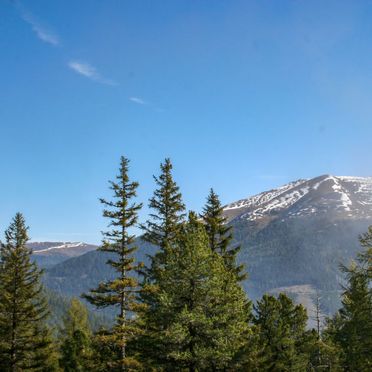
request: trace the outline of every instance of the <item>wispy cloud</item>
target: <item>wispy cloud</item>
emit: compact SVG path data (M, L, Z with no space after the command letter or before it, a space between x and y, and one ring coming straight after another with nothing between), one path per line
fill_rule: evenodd
M40 40L51 45L56 46L60 44L60 41L57 35L40 24L40 23L35 17L35 16L25 9L21 2L16 0L12 0L12 2L18 11L21 17L26 23L30 25L33 31Z
M129 97L129 100L137 104L144 105L145 105L148 103L142 99L138 97Z
M58 36L41 26L34 18L31 14L27 14L23 12L21 15L23 20L29 24L34 32L37 36L38 38L44 42L55 46L59 45L60 42Z
M153 103L136 96L132 96L127 98L132 102L135 104L149 107L153 109L158 112L164 112L164 109L158 107L154 104Z
M117 83L109 79L104 78L96 69L95 67L85 62L77 61L71 61L67 64L72 70L81 75L92 80L103 84L112 85L117 85Z

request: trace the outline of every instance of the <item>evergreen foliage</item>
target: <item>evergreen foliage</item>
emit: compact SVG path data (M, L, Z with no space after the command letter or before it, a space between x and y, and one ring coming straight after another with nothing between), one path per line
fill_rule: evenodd
M35 264L31 262L31 250L25 246L29 238L23 214L17 213L5 234L5 243L1 243L0 253L1 257L0 266L0 371L21 371L25 370L46 371L52 371L55 367L54 353L52 351L52 341L50 332L45 324L48 313L47 302L43 294L43 289L40 281L42 273Z
M265 295L256 304L252 315L251 304L240 285L243 276L242 267L236 263L239 247L232 246L232 229L227 223L217 194L211 190L200 218L192 211L185 222L185 208L178 187L172 178L172 164L168 158L161 166L161 175L155 180L158 187L150 201L152 213L144 226L144 241L140 254L144 257L149 249L158 248L146 269L133 258L137 250L135 236L129 232L136 225L138 212L142 205L134 202L138 183L130 180L128 174L129 160L122 156L117 180L110 183L113 194L113 201L100 200L104 206L103 216L109 219L110 230L105 233L101 250L110 270L98 287L83 295L96 308L110 309L118 315L112 328L102 328L93 334L86 307L76 297L70 300L66 311L67 300L43 289L40 280L43 272L31 260L31 250L27 247L28 231L23 216L18 213L5 233L5 243L0 243L0 371L92 371L255 371L295 372L310 371L372 371L372 290L371 285L372 267L372 227L359 239L363 249L351 265L341 267L346 279L342 297L342 307L333 318L327 320L323 332L321 323L320 295L316 303L316 329L306 330L307 315L303 305L297 305L285 294ZM58 343L49 324L59 325L62 320ZM73 261L74 269L81 267L79 257ZM141 285L137 279L137 272L145 274ZM96 326L102 322L100 318L90 316ZM95 251L87 256L95 260ZM288 232L281 226L280 235ZM49 318L49 307L55 315Z
M157 188L149 202L149 208L153 211L150 215L150 219L142 227L144 231L143 239L157 247L160 250L153 256L150 271L152 276L156 275L155 272L157 268L161 268L165 260L166 249L176 242L180 229L185 217L185 206L182 201L182 196L176 183L173 179L172 171L173 167L169 158L166 158L164 162L160 165L161 173L159 177L154 176L154 178Z
M138 183L130 181L128 173L129 160L122 156L117 182L110 182L114 200L109 202L101 198L101 202L105 207L103 216L109 219L112 229L104 234L103 246L99 249L104 252L112 253L114 255L107 262L116 272L116 278L99 284L98 288L91 290L91 293L83 295L89 302L98 307L113 307L119 310L115 325L111 333L101 339L106 342L111 343L119 349L118 359L110 364L110 369L126 370L138 367L136 360L127 354L126 346L131 338L138 332L131 314L136 312L139 306L137 302L138 282L134 275L135 270L139 269L140 264L136 264L133 255L137 248L134 244L135 236L130 234L129 229L137 225L138 211L143 206L132 201L136 194Z
M244 268L244 265L238 265L236 261L237 260L237 256L240 250L239 244L234 247L231 245L233 237L232 231L233 227L228 225L226 217L223 214L223 207L217 195L212 188L208 196L206 204L201 215L201 217L204 223L209 240L209 244L212 251L221 255L225 261L226 267L235 272L240 280L246 279L247 275L243 272Z
M70 305L63 319L63 327L60 332L62 337L61 354L60 364L64 371L68 372L79 371L85 371L89 369L90 365L90 361L92 357L91 342L92 333L88 319L88 313L87 309L76 297L70 300Z
M166 370L179 371L185 370L197 371L221 370L234 368L235 357L244 345L245 339L250 332L247 320L250 305L241 287L237 284L235 274L226 269L223 259L216 253L211 251L204 226L198 222L196 214L191 213L188 224L184 225L181 233L168 255L165 264L165 269L156 284L158 288L154 295L155 301L153 305L145 315L148 324L157 326L142 338L145 351L144 356L150 364L158 366Z
M91 341L92 353L92 357L91 362L93 371L98 372L114 371L118 370L116 362L120 357L120 350L113 337L112 336L112 331L102 328L94 334ZM129 343L132 341L128 339Z
M289 297L282 293L277 298L270 295L264 295L262 299L254 306L255 314L254 322L258 336L259 359L258 364L258 370L263 371L305 371L308 363L307 355L305 351L305 341L307 316L305 308L301 305L295 305Z
M364 249L358 256L356 262L352 262L349 267L343 266L341 268L345 275L347 282L342 297L342 307L332 320L329 320L327 334L335 343L341 347L343 368L348 371L370 371L372 368L372 291L371 287L372 259L372 227L370 227L367 233L363 235L360 239L361 244Z
M305 339L306 350L309 358L307 371L314 371L318 372L323 371L330 371L334 372L342 370L339 362L340 352L339 348L333 344L332 340L326 337L320 337L315 329L308 332Z
M316 323L316 329L313 329L307 332L306 343L306 350L309 356L308 369L310 371L340 371L339 358L339 350L332 342L330 338L324 337L322 333L323 323L323 316L321 310L321 298L318 292L315 298L315 313L313 317L311 317Z
M168 256L177 242L185 219L185 206L182 201L182 196L178 186L174 180L172 172L173 166L169 158L166 158L164 162L160 164L160 175L154 178L157 187L152 197L149 201L149 207L151 211L149 219L141 226L144 232L142 238L145 242L149 243L157 249L155 253L149 256L150 261L145 270L140 271L144 279L142 284L141 299L144 309L140 320L144 334L140 339L139 344L133 346L144 355L144 349L146 354L147 367L149 368L151 358L158 359L161 352L159 344L153 343L153 335L157 334L159 330L162 326L159 322L160 319L152 313L154 309L159 307L159 282L161 282L165 269Z

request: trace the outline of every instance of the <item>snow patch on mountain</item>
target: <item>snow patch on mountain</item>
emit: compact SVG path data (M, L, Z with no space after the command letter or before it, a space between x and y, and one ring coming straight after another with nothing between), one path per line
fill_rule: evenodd
M68 242L54 246L49 247L44 249L35 250L34 253L38 253L47 252L53 250L63 249L76 248L81 247L86 245L85 243L81 242Z
M237 209L251 207L256 207L267 203L283 194L287 191L301 184L307 180L300 180L289 183L280 187L276 189L261 193L251 197L247 199L242 199L236 202L230 204L225 207L224 210Z
M225 213L232 218L240 218L252 221L266 217L272 218L284 213L290 217L295 217L320 213L329 213L350 218L372 218L372 177L356 177L324 175L311 179L303 179L289 183L276 189L265 192L227 205L224 209Z

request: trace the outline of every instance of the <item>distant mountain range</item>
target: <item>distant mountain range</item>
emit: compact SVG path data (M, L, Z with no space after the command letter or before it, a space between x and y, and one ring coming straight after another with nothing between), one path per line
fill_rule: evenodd
M348 263L360 248L358 238L372 223L372 178L352 177L339 177L324 175L312 179L295 181L280 187L227 205L223 210L229 222L234 228L234 243L242 246L239 261L245 263L250 278L243 284L250 298L255 299L267 292L285 291L293 297L307 305L311 312L314 296L320 295L324 313L333 313L339 304L339 295L342 278L339 271L339 263ZM39 244L34 254L37 260L49 259L45 280L46 285L51 289L67 295L77 295L96 286L99 281L111 278L113 274L109 267L105 265L108 255L95 250L95 246L82 243L74 246L69 243L59 243L56 247L47 242L45 246ZM146 255L155 252L153 248L139 239L138 259L147 261ZM59 261L52 265L50 260L54 255Z
M27 244L33 250L33 257L40 266L45 267L49 267L62 262L72 257L76 257L91 251L97 249L96 245L89 244L81 242L31 242Z

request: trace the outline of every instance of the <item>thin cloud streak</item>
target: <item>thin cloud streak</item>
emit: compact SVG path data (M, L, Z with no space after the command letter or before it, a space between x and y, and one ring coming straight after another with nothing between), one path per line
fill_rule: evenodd
M144 105L148 104L142 99L138 97L129 97L129 100L137 104Z
M44 28L37 23L30 14L22 14L22 19L31 26L32 29L39 39L46 43L56 46L59 45L60 42L57 36Z
M134 103L140 105L149 107L153 109L158 112L164 112L165 110L157 106L150 102L146 101L143 99L139 97L133 96L127 98Z
M113 85L118 85L117 83L111 80L105 78L99 74L95 67L85 62L75 61L71 61L68 63L68 67L77 73L91 80L98 82L102 84L110 85L115 86Z
M15 6L19 13L23 21L30 25L32 30L40 40L51 45L56 46L60 44L60 41L57 35L44 27L40 24L30 12L26 11L21 2L15 0L11 2L15 5Z

